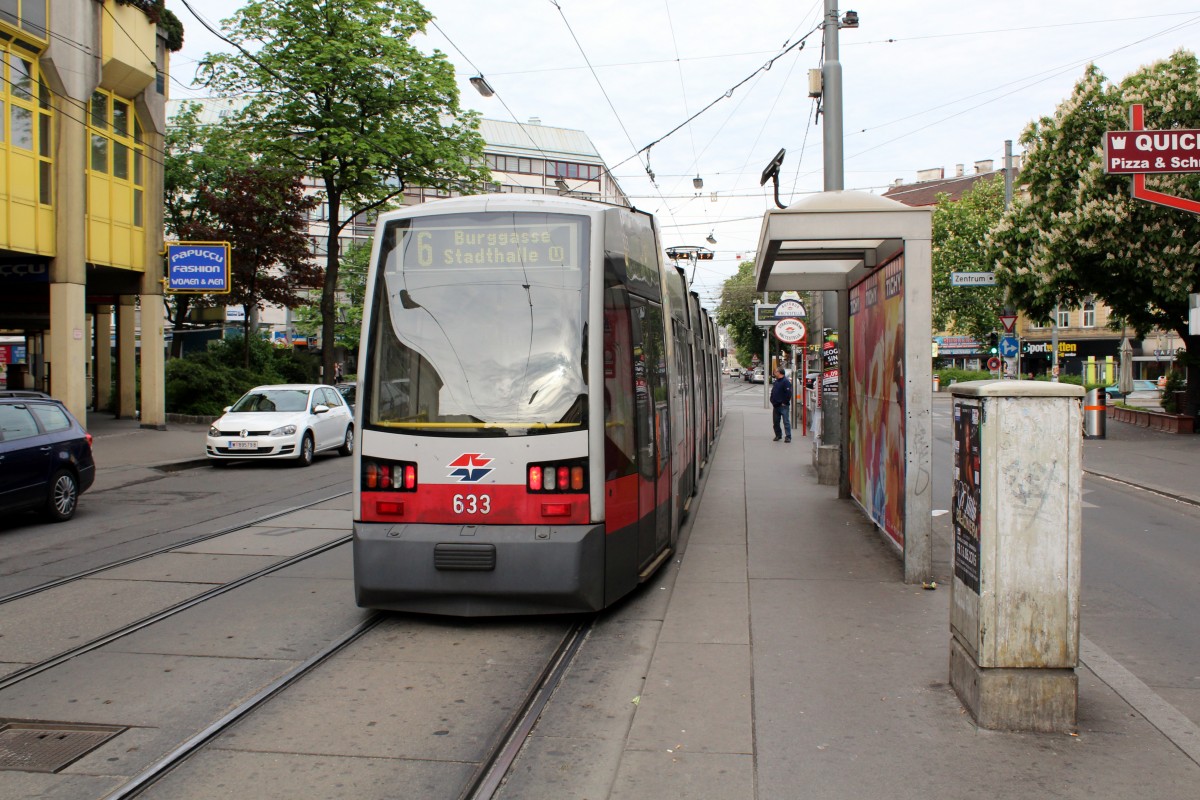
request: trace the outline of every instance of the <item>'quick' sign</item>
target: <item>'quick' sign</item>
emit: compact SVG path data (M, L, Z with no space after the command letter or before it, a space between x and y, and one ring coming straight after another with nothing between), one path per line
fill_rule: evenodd
M1183 173L1200 172L1200 130L1179 130L1164 131L1153 130L1105 132L1105 171L1110 174L1166 173Z

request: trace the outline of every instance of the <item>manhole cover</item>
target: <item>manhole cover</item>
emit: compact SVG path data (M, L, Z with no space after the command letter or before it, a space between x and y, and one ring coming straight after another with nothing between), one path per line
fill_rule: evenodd
M35 722L0 722L0 770L16 770L34 772L57 772L123 731L122 727Z

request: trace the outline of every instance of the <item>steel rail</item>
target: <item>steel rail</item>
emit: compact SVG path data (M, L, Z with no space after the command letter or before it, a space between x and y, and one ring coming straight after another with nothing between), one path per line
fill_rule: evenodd
M346 535L241 577L229 583L221 585L143 618L116 629L102 636L8 675L0 679L0 692L20 682L156 623L260 578L350 542L353 536Z
M26 597L112 569L124 566L141 560L206 541L210 539L236 532L291 513L350 494L350 491L343 491L302 505L288 507L279 511L264 515L248 522L210 533L202 534L189 539L160 547L147 552L107 564L91 568L71 575L58 578L0 597L0 605Z
M494 797L536 723L593 627L596 617L589 621L577 622L566 634L524 701L496 741L496 745L482 762L462 794L459 800L489 800Z
M137 796L183 762L210 741L214 739L238 721L268 701L379 624L387 616L382 612L374 612L351 630L299 665L277 679L174 749L123 786L106 796L103 800L123 800Z

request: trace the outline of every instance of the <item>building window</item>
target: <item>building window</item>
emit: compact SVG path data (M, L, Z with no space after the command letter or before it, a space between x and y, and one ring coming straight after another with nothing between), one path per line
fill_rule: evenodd
M37 182L35 194L40 204L50 205L53 197L51 98L49 89L41 78L36 62L25 55L8 49L19 41L0 38L0 159L8 165L0 173L0 180L18 181L28 187ZM11 21L20 14L19 7L10 1L0 0L0 21ZM45 21L45 4L42 2L40 20ZM10 188L0 186L0 194Z
M47 0L0 0L0 22L4 22L21 29L41 39L47 39Z
M1059 309L1058 312L1057 327L1062 328L1070 327L1070 314L1069 310Z
M1082 327L1091 328L1096 326L1096 322L1095 307L1094 303L1089 302L1084 304L1082 310Z
M542 174L545 162L539 159L493 154L487 154L486 159L489 169L507 172L527 174Z
M144 170L145 146L143 130L132 103L103 90L96 90L91 97L88 115L91 171L108 177L117 183L130 186L129 201L132 205L129 217L135 227L143 227L145 198L144 189Z
M593 180L599 179L601 172L600 165L583 164L572 162L553 161L547 162L546 177L555 178Z

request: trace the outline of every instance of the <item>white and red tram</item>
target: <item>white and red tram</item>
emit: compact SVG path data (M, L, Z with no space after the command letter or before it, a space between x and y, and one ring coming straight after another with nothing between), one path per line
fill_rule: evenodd
M438 201L380 216L372 256L360 349L354 508L354 578L357 601L363 607L471 616L590 611L606 607L650 576L673 552L687 498L697 488L700 459L715 443L720 385L716 377L715 328L664 261L653 218L635 210L566 198L496 194Z

